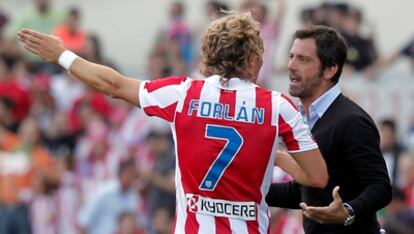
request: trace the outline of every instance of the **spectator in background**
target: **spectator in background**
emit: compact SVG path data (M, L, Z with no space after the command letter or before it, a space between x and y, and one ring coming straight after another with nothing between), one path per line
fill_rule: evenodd
M118 226L117 231L113 234L144 234L146 233L140 226L137 222L135 213L125 212L119 215L118 220ZM166 223L162 224L165 225L165 224Z
M59 25L55 28L53 33L61 39L65 47L72 50L79 54L84 54L86 40L87 36L80 24L81 16L80 10L75 7L71 7L68 12L67 17L64 23Z
M77 142L76 133L71 132L68 117L65 112L61 112L56 110L52 115L47 127L44 132L44 141L43 143L48 150L57 158L64 157L69 156L67 155L73 156L73 152L75 145Z
M50 34L52 33L54 28L63 21L64 15L58 10L52 7L51 0L30 0L34 2L30 8L23 11L21 15L18 15L14 23L13 27L13 31L16 32L22 28L32 28Z
M344 11L344 15L341 21L341 33L345 39L348 45L347 60L346 65L352 69L352 71L363 72L376 61L378 57L378 53L375 45L373 35L363 36L360 28L363 21L363 12L355 7L349 5Z
M179 74L187 69L180 51L179 46L176 42L170 40L161 35L152 49L150 56L149 64L153 69L155 65L160 67L150 70L150 78L154 79L153 75L160 74L166 74L167 76L175 74Z
M154 80L159 78L160 77L164 77L168 76L171 72L171 70L165 58L164 57L163 52L158 50L158 51L154 48L149 57L147 61L147 76L149 80Z
M414 37L400 49L387 56L378 59L371 67L371 78L372 78L379 72L388 67L401 58L407 58L409 59L413 69L414 71Z
M57 225L57 234L72 234L77 233L77 219L76 217L79 211L81 203L80 188L80 179L74 172L75 158L71 155L67 154L65 155L61 155L57 158L58 164L58 168L60 172L60 182L59 187L54 198L56 204L57 214L55 218Z
M215 20L224 16L229 9L228 5L222 2L218 1L208 1L205 6L205 11L204 9L205 17L205 18L201 24L201 25L197 26L195 32L196 36L194 37L199 37L199 35L201 36L205 30L206 30L209 23ZM195 79L202 79L204 78L200 71L200 55L198 54L194 59L191 69L191 76ZM196 48L196 52L201 50L201 42L199 41L195 41L194 46Z
M409 41L410 42L406 44L402 49L399 54L403 56L406 56L412 59L413 63L414 66L414 37L413 39Z
M24 10L19 14L17 16L11 26L11 30L13 35L22 28L31 28L36 29L45 33L51 34L56 26L63 22L64 17L63 13L52 6L52 0L31 0L32 4L29 8ZM52 73L60 69L55 66L51 66L29 53L25 53L25 57L28 61L31 66L38 68L45 71L52 72Z
M328 2L320 5L319 8L321 8L324 12L323 16L325 17L317 21L320 24L328 26L340 31L342 30L342 25L343 21L348 13L349 9L349 7L348 3L344 3L340 2L337 3L333 2Z
M66 113L72 110L74 103L78 100L84 95L87 90L79 81L75 79L68 73L62 73L59 75L54 76L50 81L50 93L56 103L57 111L62 111L60 112Z
M27 88L21 83L21 78L18 74L17 70L21 62L20 58L15 55L3 53L4 54L0 54L0 97L6 98L10 101L12 110L13 118L13 123L10 125L14 125L18 126L21 121L28 116L29 111L31 106L31 94Z
M53 114L57 108L54 98L50 95L50 76L45 73L37 73L34 77L29 78L30 84L30 88L29 92L31 93L32 98L32 102L30 110L30 115L35 118L42 132L44 132L48 128Z
M206 5L206 9L205 11L208 21L210 22L225 15L225 11L226 13L229 9L229 8L225 3L218 1L208 1Z
M167 47L168 52L172 53L173 57L175 52L181 59L184 62L185 68L184 72L188 70L191 64L194 57L193 52L192 38L189 26L187 24L184 20L185 7L182 2L176 1L170 5L170 21L167 26L162 40ZM174 57L173 59L169 62L175 62ZM179 73L181 71L174 71Z
M9 24L10 20L8 16L0 7L0 53L4 53L16 55L20 55L22 54L21 47L18 45L16 40L15 40L13 36L12 38L8 37L6 29Z
M56 199L56 192L59 185L57 181L48 179L47 177L39 177L35 179L33 193L33 197L30 203L30 213L32 232L34 234L55 234L59 228L58 218L59 209L59 205Z
M7 16L1 8L0 11L0 45L2 45L5 39L5 27L7 24L9 20ZM3 47L1 46L0 46L1 49ZM2 53L2 50L1 51Z
M90 195L91 199L87 201L81 209L78 220L81 229L80 234L111 234L115 233L117 228L118 218L122 213L127 212L132 213L135 217L139 217L138 210L141 204L141 200L134 186L137 177L137 173L134 160L127 160L122 162L119 166L118 176L116 180L106 185L105 187L94 193L94 197Z
M320 8L308 7L307 8L303 8L300 13L300 20L303 28L309 27L314 25L318 25L318 24L315 19L315 11Z
M85 133L79 136L79 140L75 148L74 152L76 160L76 171L81 178L81 185L82 195L87 201L91 195L92 197L94 191L100 190L106 183L110 179L116 177L116 166L118 165L111 164L112 157L109 154L108 129L103 118L98 115L93 109L90 104L86 102L79 105L79 110L84 127L83 129Z
M301 21L304 26L319 25L324 25L332 27L339 31L344 38L348 46L346 63L344 69L344 74L349 74L353 72L363 72L369 76L372 72L371 66L374 64L378 57L377 49L376 49L372 32L368 35L363 35L361 31L361 26L364 20L362 11L356 7L349 4L341 2L337 3L333 2L329 2L310 8L305 8L301 13Z
M391 202L385 209L386 216L384 218L384 228L387 234L409 234L414 233L414 209L407 207L405 194L400 190L394 187L393 192L393 198Z
M140 178L148 183L148 205L150 218L154 218L155 210L160 207L167 207L170 209L175 210L175 184L174 180L175 176L175 159L174 150L172 142L172 137L169 129L161 129L157 130L151 130L146 138L149 149L149 153L154 161L153 167L145 169L143 167L139 172Z
M13 117L12 111L12 107L13 105L11 100L7 97L0 97L0 125L9 131L13 132L17 132L18 124Z
M5 29L9 21L9 19L2 9L0 7L0 53L9 52L10 52L10 42L13 41L13 42L16 40L9 40L6 36ZM15 43L14 43L15 45L17 44ZM14 46L15 48L17 47L15 46Z
M398 164L399 158L404 149L402 145L399 143L396 123L391 119L385 119L380 122L379 130L380 132L380 147L384 157L386 164L391 183L395 187L398 183Z
M403 192L406 199L405 201L407 206L412 209L414 209L414 156L411 152L406 152L401 155L398 164L398 170L400 181L399 187L402 191Z
M86 127L91 116L83 114L82 116L82 110L86 110L89 106L93 112L93 113L97 114L98 117L103 118L109 115L112 109L111 103L107 100L109 99L103 95L95 90L91 89L88 89L83 92L81 96L69 103L71 106L69 112L69 117L70 125L72 132L76 133L83 130ZM74 88L81 88L77 85L79 84L77 81ZM65 88L63 85L61 88ZM86 108L80 108L84 106ZM81 91L80 89L76 91Z
M40 144L40 134L39 129L34 119L30 118L26 118L19 128L18 135L9 132L0 126L0 162L0 195L0 233L11 233L22 234L31 233L31 225L29 219L29 208L27 204L33 198L35 182L43 183L46 181L56 184L59 178L58 172L54 160Z
M98 62L104 62L103 56L102 52L101 41L98 35L92 33L87 36L87 39L85 43L84 54L85 58L86 58L91 61Z
M85 58L91 61L93 61L97 63L103 64L115 67L115 64L110 60L109 60L105 57L103 52L101 40L98 34L93 33L89 33L86 37L86 40L84 45L83 54Z
M284 0L277 0L276 15L273 19L269 16L268 7L264 3L260 3L255 1L247 0L241 6L241 11L251 11L252 15L256 21L260 22L260 33L263 40L264 47L263 64L260 70L258 80L258 84L268 88L271 82L271 78L274 71L277 40L278 40L284 16L285 8L285 4Z
M404 135L404 144L407 149L414 152L414 114L413 114L410 119L408 127L405 132Z
M151 221L154 229L153 234L168 234L172 233L174 222L174 209L171 209L171 207L167 207L159 206L154 212L154 213L153 217Z

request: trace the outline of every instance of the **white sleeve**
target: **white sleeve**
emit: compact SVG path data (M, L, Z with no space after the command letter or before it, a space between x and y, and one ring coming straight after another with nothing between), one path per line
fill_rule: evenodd
M304 123L301 115L294 103L290 99L284 95L281 95L280 103L279 118L279 135L283 140L288 150L288 152L292 153L306 151L314 149L318 147L310 131L308 126Z
M187 77L169 77L161 79L152 81L142 81L139 90L139 99L141 107L148 116L156 116L173 123L175 114L178 101L183 97L184 90L189 80Z

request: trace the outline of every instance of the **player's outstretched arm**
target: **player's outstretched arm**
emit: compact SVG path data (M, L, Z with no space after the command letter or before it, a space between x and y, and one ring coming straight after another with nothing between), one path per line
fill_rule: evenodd
M136 79L126 77L109 67L90 62L77 56L70 52L66 51L60 39L55 36L45 34L28 29L21 29L18 34L18 39L24 44L24 48L37 55L42 59L48 62L58 64L58 63L66 67L74 76L87 85L105 94L115 98L120 98L139 107L139 89L140 81Z
M275 164L281 168L290 175L292 176L295 181L303 185L308 186L320 188L324 188L327 184L328 180L328 176L327 169L325 162L320 153L319 149L316 149L297 153L293 153L290 155L287 153L282 151L278 151L275 160Z

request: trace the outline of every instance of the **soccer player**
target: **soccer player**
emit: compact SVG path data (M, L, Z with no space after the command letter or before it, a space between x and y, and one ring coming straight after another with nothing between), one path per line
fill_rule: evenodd
M86 61L64 48L58 38L27 29L21 30L18 35L25 48L49 62L58 63L84 83L110 96L122 99L134 105L142 108L147 115L160 117L171 123L176 149L176 188L177 210L174 233L267 233L269 224L268 209L265 199L271 180L273 165L280 140L284 142L291 157L286 154L281 154L276 157L279 164L299 182L309 186L324 187L328 180L326 166L317 146L294 104L285 96L278 92L266 90L255 84L262 63L263 43L260 37L258 25L248 13L230 15L212 22L203 37L201 53L202 59L201 73L207 77L203 80L193 80L184 76L166 78L154 81L143 81L123 76L111 68Z

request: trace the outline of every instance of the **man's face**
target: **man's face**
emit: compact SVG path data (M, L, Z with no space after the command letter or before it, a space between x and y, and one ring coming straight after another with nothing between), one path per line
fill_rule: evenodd
M288 65L289 75L289 91L290 95L304 99L312 97L316 92L318 88L321 84L323 80L320 73L321 64L317 56L315 40L312 38L307 38L305 39L295 39L290 51L289 61Z

